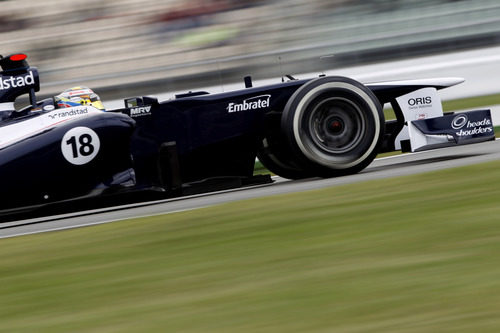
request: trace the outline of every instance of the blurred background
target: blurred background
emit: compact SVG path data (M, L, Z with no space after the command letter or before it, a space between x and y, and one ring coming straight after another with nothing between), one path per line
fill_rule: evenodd
M500 43L500 2L496 0L215 0L194 1L188 0L88 0L79 2L66 0L0 0L0 54L4 55L20 52L27 53L31 64L39 68L42 82L41 95L52 95L74 85L85 85L91 87L105 99L180 90L241 81L243 76L250 74L257 80L291 74L337 69L349 66L496 45Z

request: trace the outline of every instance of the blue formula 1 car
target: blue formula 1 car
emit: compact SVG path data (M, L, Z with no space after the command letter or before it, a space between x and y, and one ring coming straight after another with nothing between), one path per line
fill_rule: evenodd
M250 77L244 78L245 89L216 94L200 91L177 95L173 99L161 102L151 97L133 97L124 100L124 108L105 112L90 104L57 106L53 98L37 101L35 93L40 89L38 69L29 66L25 54L16 54L0 58L0 173L0 215L29 211L66 204L74 209L74 202L107 202L110 198L137 201L178 196L271 181L268 176L253 176L256 157L271 171L285 178L332 177L357 173L369 165L378 153L400 149L409 150L421 149L492 139L492 125L486 116L472 123L484 129L464 131L470 136L455 135L459 126L462 131L469 126L466 119L450 119L429 129L418 122L448 118L443 115L437 90L461 83L461 79L452 78L387 82L363 84L347 77L328 76L299 80L287 75L288 81L255 88ZM13 102L21 95L30 95L30 105L17 111ZM385 121L382 106L391 103L397 120ZM413 142L409 132L418 133L418 140Z

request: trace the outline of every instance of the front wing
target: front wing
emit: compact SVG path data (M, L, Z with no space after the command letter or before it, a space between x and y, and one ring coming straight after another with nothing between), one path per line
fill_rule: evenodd
M414 152L437 148L468 144L492 140L496 139L490 110L477 110L461 113L452 114L434 118L411 121L408 123L409 135L409 142L410 146L408 150Z

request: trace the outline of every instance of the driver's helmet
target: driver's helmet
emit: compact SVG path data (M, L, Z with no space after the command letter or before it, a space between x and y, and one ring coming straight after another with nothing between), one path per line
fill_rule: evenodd
M86 87L74 87L64 91L60 94L54 97L55 102L58 108L65 108L84 105L89 105L100 110L105 111L105 109L98 95L92 90Z

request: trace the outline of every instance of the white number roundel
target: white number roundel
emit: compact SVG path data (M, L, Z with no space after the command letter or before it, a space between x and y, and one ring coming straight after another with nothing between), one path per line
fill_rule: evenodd
M88 163L98 154L100 146L100 141L98 136L92 129L85 127L75 127L68 131L63 137L61 144L62 153L67 161L75 165L83 165Z

